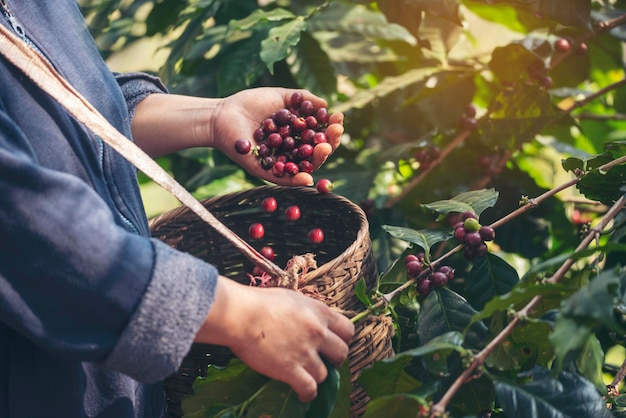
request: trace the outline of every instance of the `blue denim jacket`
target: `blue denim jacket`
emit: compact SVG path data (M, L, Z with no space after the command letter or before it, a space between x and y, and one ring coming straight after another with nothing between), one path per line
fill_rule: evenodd
M212 304L217 272L213 266L150 238L134 168L75 120L0 55L0 418L162 417L165 400L160 382L176 370ZM107 68L91 38L75 0L5 0L13 16L19 20L27 36L69 82L83 94L116 127L130 138L130 121L135 104L148 94L166 92L158 80L144 74L113 75ZM0 14L0 24L10 27L6 18Z

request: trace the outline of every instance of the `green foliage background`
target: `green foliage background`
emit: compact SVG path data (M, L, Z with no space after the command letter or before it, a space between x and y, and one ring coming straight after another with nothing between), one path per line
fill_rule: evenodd
M538 294L543 298L532 317L487 358L480 377L465 384L448 405L449 416L550 417L599 417L624 415L624 399L608 397L606 388L623 359L626 276L624 268L626 241L625 213L623 209L590 250L576 256L576 262L556 285L544 283L574 251L582 236L625 191L626 176L623 162L605 173L597 167L625 155L626 93L623 54L624 26L599 31L598 24L626 14L625 1L555 0L382 0L378 1L82 0L81 4L104 56L113 59L148 39L161 44L162 65L155 69L148 61L143 69L159 74L172 92L219 98L253 86L304 87L329 100L331 111L344 111L346 132L342 146L315 176L333 179L336 192L361 205L368 212L373 244L381 276L378 288L363 297L374 300L408 280L399 261L408 253L425 252L432 259L455 246L448 215L468 207L480 214L480 223L489 225L517 209L524 202L584 173L580 182L543 201L539 206L499 226L487 257L469 262L456 252L444 261L456 269L454 281L425 297L406 291L386 309L396 325L395 356L364 371L359 381L372 398L365 417L407 417L438 401L469 359L506 326L512 313ZM199 199L245 189L261 184L216 151L193 149L158 160ZM189 416L238 416L255 411L255 402L275 400L283 416L308 416L345 406L345 392L326 397L328 404L302 407L284 386L259 380L263 392L229 405L216 401L219 411L205 406L214 390L201 389L215 381L237 388L252 379L233 365L229 375L214 374L196 388L206 401L188 405ZM459 121L471 102L478 110L478 128L450 146L460 136ZM418 158L420 151L448 150L431 168ZM528 72L539 65L551 83L543 85ZM563 37L573 42L570 52L559 51L554 42ZM577 45L584 41L588 51L578 54ZM330 386L340 386L338 376Z

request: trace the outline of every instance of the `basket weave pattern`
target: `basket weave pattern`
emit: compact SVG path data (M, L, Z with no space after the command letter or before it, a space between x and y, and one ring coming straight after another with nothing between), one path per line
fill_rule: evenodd
M239 236L247 238L249 225L258 221L265 226L264 239L249 242L257 250L264 246L271 246L275 253L274 263L283 268L293 256L313 253L318 267L300 278L315 286L320 295L324 296L327 305L347 312L362 310L362 305L355 296L354 285L363 278L369 291L375 286L378 275L372 250L367 219L359 207L341 196L333 194L320 194L313 188L291 188L276 186L263 186L206 200L201 202L217 219ZM152 235L173 247L205 260L216 266L220 273L243 284L249 284L254 264L225 238L186 207L180 207L151 220L150 225ZM388 317L370 317L357 324L348 359L353 383L353 392L351 396L352 416L359 416L365 409L368 398L355 381L362 369L392 354L391 339L393 328ZM177 374L165 381L168 398L168 415L173 418L182 416L181 403L183 397L191 391L191 385L197 376L205 375L208 364L226 364L233 354L223 347L195 344ZM323 229L325 237L321 244L313 244L307 239L308 231L316 226ZM302 217L297 221L287 221L283 212L289 205L299 205ZM278 203L277 212L269 213L262 211L262 200L267 197L274 197Z

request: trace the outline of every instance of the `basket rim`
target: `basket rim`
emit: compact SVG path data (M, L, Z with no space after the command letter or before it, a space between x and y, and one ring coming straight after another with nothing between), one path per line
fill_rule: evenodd
M355 253L360 246L369 239L369 224L365 212L357 205L347 198L341 195L333 193L324 194L326 199L335 200L341 204L346 205L358 218L360 224L354 241L343 251L337 256L313 270L306 273L302 278L303 281L308 283L320 275L323 275L336 268L348 257ZM202 205L206 207L225 199L230 199L239 195L248 194L256 190L265 193L269 193L273 191L291 191L298 193L312 195L319 195L320 193L314 187L300 186L261 185L238 191L199 200ZM156 226L168 220L193 212L189 207L182 205L149 219L148 224L151 231ZM213 227L207 223L208 226Z

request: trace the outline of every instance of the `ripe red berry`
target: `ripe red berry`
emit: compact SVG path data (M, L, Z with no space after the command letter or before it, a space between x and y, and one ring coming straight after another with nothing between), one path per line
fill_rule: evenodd
M479 125L478 126L478 121L474 118L472 117L464 116L459 119L458 125L459 124L459 129L465 130L474 131L478 129Z
M417 256L413 254L409 254L404 258L405 265L412 261L419 261Z
M267 197L263 199L262 203L262 207L265 212L271 213L276 211L277 207L277 200L273 197Z
M323 132L316 132L313 137L313 144L316 145L320 144L321 143L326 143L328 142L326 134Z
M578 55L583 55L587 53L588 49L588 47L586 43L582 42L581 43L577 45L575 49L575 53Z
M235 143L235 150L240 154L247 154L250 152L251 148L251 143L248 139L242 138L243 139L238 139Z
M289 161L285 163L284 168L284 172L289 175L292 176L296 175L300 170L297 164L291 161Z
M273 174L277 177L282 177L286 174L285 173L284 169L285 163L281 161L276 161L273 166L272 169Z
M253 139L257 142L260 142L265 139L265 130L264 132L263 128L258 128L254 131L253 135Z
M445 274L448 278L449 280L454 278L454 270L452 267L443 265L445 266L441 266L436 270L439 272Z
M275 122L272 118L267 118L262 122L262 126L265 132L269 133L276 132L278 128Z
M272 133L268 135L267 140L267 144L270 148L274 148L275 149L281 147L283 141L283 137L278 133Z
M287 109L279 109L274 115L274 121L279 125L286 125L291 122L292 115L291 112Z
M249 235L251 239L255 240L262 239L264 235L264 226L260 223L253 223L249 228Z
M299 108L300 114L305 117L313 114L314 110L315 110L314 106L312 102L308 100L303 100Z
M281 147L281 151L286 152L290 152L295 146L295 139L291 136L287 136L283 138Z
M312 115L305 117L306 124L309 129L314 129L317 127L318 123L317 119Z
M296 205L291 205L285 210L285 214L286 218L290 221L295 221L299 219L301 215L301 213L300 208Z
M482 239L479 233L477 232L466 232L465 239L465 245L473 247L477 247L483 243Z
M291 96L289 105L294 108L299 108L301 104L303 101L303 96L301 92L294 92Z
M464 227L462 226L460 227L455 228L454 233L455 237L459 242L464 243L465 241L466 232Z
M313 146L309 144L302 144L298 149L297 154L298 158L302 159L303 160L308 159L312 156L313 152Z
M412 277L416 277L420 274L422 270L422 266L420 262L416 260L415 261L411 261L406 264L406 270L408 275Z
M484 241L492 241L495 237L495 232L493 228L489 226L482 226L478 231L481 237Z
M271 247L267 246L263 246L259 251L262 256L271 261L273 261L275 257L274 251Z
M548 89L552 88L553 82L552 78L550 76L546 75L541 77L538 79L538 84L542 87L546 89Z
M420 280L417 284L417 292L422 295L425 295L429 293L432 289L432 284L430 280L428 279L422 279L424 280Z
M556 40L554 44L555 49L560 52L568 52L570 49L571 45L568 39L564 38L559 38L561 39Z
M437 271L431 275L430 279L434 287L441 287L445 285L448 281L448 276L441 272Z
M303 160L298 163L298 167L300 171L300 172L304 172L310 174L312 174L314 170L314 166L311 162L307 160Z
M488 252L488 248L486 244L484 243L483 243L478 246L477 247L475 253L476 253L476 257L484 257Z
M322 194L330 193L333 187L332 181L326 178L323 178L317 181L316 188L319 193L324 193Z
M324 234L322 229L320 228L314 228L310 230L308 234L309 240L313 243L317 244L321 243L324 239Z
M478 219L478 218L475 212L471 211L466 211L462 213L462 219L463 221L469 218L471 218Z
M324 125L328 123L329 119L329 114L327 109L325 108L320 108L316 111L315 116L319 124Z
M292 129L296 132L301 132L307 129L307 125L306 121L304 117L299 117L293 120L292 119L291 125Z

